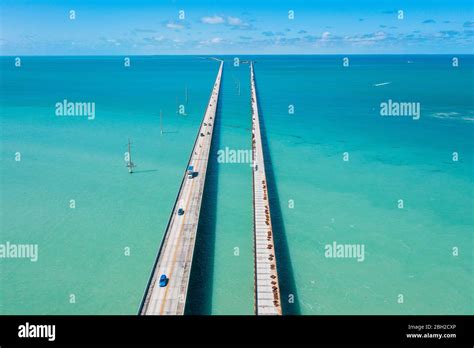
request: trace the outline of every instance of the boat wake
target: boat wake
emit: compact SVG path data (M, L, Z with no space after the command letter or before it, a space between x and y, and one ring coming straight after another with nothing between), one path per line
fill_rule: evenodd
M455 120L469 122L474 122L474 116L460 116L460 113L456 112L436 112L431 114L432 117L440 119Z
M383 83L379 83L372 85L376 87L387 85L392 83L390 82L381 82Z

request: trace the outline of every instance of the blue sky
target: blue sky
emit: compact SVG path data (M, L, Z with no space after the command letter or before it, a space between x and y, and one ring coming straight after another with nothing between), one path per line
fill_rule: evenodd
M435 53L474 53L474 12L472 0L311 0L274 1L262 0L203 0L166 0L79 0L36 0L32 1L12 0L2 0L0 6L0 55L74 55L195 54L294 54ZM74 10L76 15L74 21L69 18L70 10ZM294 19L287 18L290 10L294 11ZM403 19L398 18L398 10L403 10ZM184 11L184 19L179 18L180 10Z

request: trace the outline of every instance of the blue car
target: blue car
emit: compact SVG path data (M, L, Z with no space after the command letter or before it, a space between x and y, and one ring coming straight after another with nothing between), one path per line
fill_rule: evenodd
M162 274L159 281L159 286L161 287L165 287L167 284L168 279L167 278L165 274Z
M178 215L180 215L180 216L184 214L184 210L181 208L179 208L178 211Z

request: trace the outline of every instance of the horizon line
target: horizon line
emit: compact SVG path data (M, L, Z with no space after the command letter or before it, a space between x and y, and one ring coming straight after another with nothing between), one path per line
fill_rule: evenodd
M119 57L138 56L142 57L171 56L200 56L205 57L222 56L226 57L227 56L360 56L364 55L379 56L386 56L421 55L441 56L462 55L474 55L474 51L473 53L300 53L277 54L261 53L263 54L255 53L249 54L243 53L221 54L67 54L55 55L37 54L33 55L29 54L5 55L0 54L0 58L21 57L92 57Z

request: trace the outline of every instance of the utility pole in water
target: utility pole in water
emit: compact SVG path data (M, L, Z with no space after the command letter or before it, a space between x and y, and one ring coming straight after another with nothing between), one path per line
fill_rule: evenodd
M162 110L160 110L160 134L163 135L163 131L162 118Z
M134 173L133 172L133 168L135 167L135 165L132 161L131 154L131 142L129 137L128 142L128 162L126 166L128 169L130 174Z

